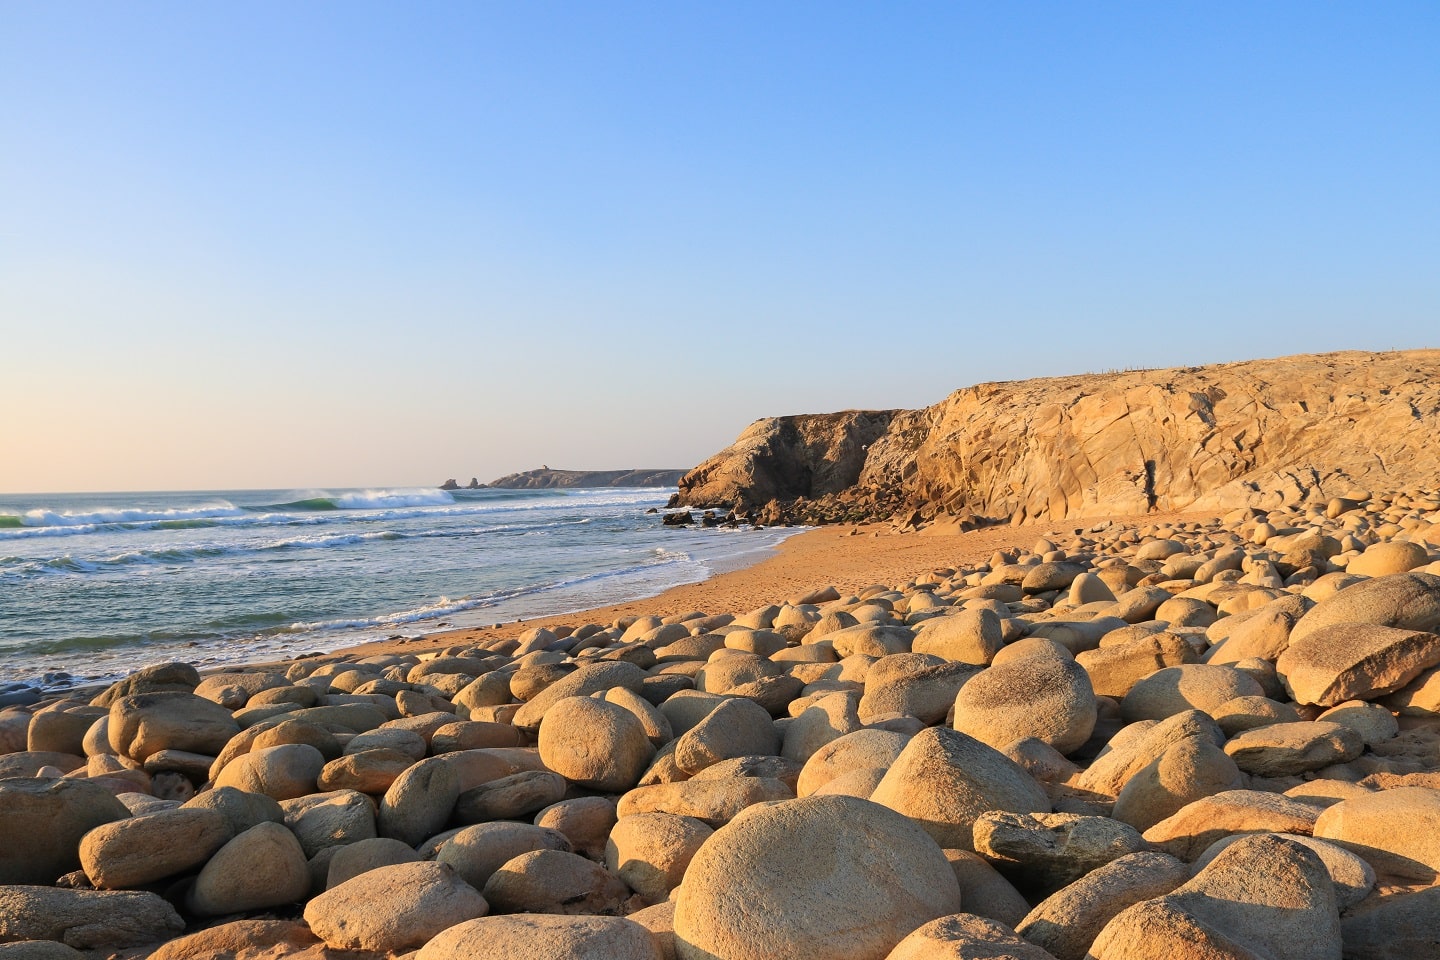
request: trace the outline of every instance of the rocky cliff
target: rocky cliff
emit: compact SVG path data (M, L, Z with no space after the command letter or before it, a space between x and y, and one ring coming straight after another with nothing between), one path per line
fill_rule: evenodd
M702 463L679 481L677 504L739 506L745 513L767 504L766 519L828 520L888 517L900 512L1044 521L1160 510L1223 510L1240 506L1273 507L1340 496L1358 488L1393 489L1435 484L1440 477L1440 349L1384 353L1347 352L1212 365L979 384L956 391L938 404L916 411L873 411L771 418L752 424L733 445Z
M499 478L485 485L492 488L524 489L598 487L674 487L687 472L682 469L639 469L608 471L581 471L553 469L545 467Z

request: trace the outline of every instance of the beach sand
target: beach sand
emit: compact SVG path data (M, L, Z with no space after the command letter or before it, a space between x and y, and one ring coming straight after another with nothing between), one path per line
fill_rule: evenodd
M704 581L670 588L661 594L588 610L525 619L489 628L469 628L436 632L417 639L379 641L339 650L335 654L379 655L400 652L412 654L518 635L534 627L577 626L587 623L609 624L619 618L647 615L665 617L694 611L737 614L833 585L844 595L875 584L896 585L922 577L937 569L983 563L999 550L1030 549L1039 538L1093 528L1109 522L1139 524L1142 528L1211 517L1205 513L1175 513L1093 518L1058 523L992 526L964 533L897 532L889 523L825 526L798 533L779 544L770 555L749 566L721 572Z

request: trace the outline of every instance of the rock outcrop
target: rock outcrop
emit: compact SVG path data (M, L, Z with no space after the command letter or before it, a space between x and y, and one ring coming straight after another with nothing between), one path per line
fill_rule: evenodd
M543 468L507 475L482 485L476 485L472 479L470 490L479 486L489 488L526 489L617 487L674 487L687 472L682 469L647 469L641 468L607 471L584 471Z
M1267 509L1348 496L1356 490L1405 488L1433 483L1440 442L1440 349L1382 353L1348 352L1213 365L989 383L963 388L931 407L915 411L863 411L758 420L731 445L682 477L673 505L737 507L772 522L783 519L816 522L909 516L914 523L940 516L1046 521L1155 511L1222 510L1248 506Z

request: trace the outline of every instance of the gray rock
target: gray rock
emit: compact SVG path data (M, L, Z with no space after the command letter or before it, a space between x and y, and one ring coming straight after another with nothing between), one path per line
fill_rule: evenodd
M1340 924L1346 960L1435 960L1440 957L1440 888L1433 887L1412 894L1389 897L1373 909L1344 919Z
M155 894L147 892L107 892L64 889L40 886L0 886L0 940L53 940L80 949L116 949L136 946L170 938L184 929L184 923L171 905Z
M341 846L376 837L376 810L373 801L367 796L352 790L341 790L332 792L313 794L281 802L287 825L299 840L307 858L313 857L322 849L333 846Z
M974 824L974 849L988 859L1022 891L1048 895L1104 865L1129 854L1146 851L1149 846L1136 830L1128 825L1105 817L1068 814L1020 814L992 811L981 815Z
M101 786L76 779L9 779L0 782L0 884L52 883L60 876L80 868L79 846L85 834L100 825L128 818L131 812L116 797Z
M507 862L522 854L542 849L572 852L572 845L565 835L556 830L530 824L502 821L471 825L459 830L440 847L436 860L452 867L460 877L477 889L483 889L493 873Z

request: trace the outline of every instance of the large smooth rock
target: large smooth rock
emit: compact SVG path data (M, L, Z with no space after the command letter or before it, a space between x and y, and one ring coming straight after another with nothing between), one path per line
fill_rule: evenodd
M839 692L820 697L807 707L786 726L780 752L783 757L802 764L812 755L827 744L862 727L857 707L859 698L852 692Z
M1440 635L1428 632L1362 623L1340 623L1310 631L1302 637L1295 637L1276 663L1276 671L1297 703L1331 706L1350 700L1370 700L1403 688L1425 670L1440 663Z
M87 954L58 941L48 940L28 940L11 943L0 943L0 960L86 960Z
M1413 631L1433 632L1440 628L1440 576L1415 571L1378 577L1350 585L1321 601L1303 616L1295 626L1291 636L1292 643L1326 627L1349 623L1371 624Z
M1284 838L1308 847L1321 859L1335 887L1338 908L1343 912L1361 902L1370 894L1376 884L1376 875L1372 867L1360 856L1333 843L1302 834L1276 833ZM1243 835L1221 836L1196 858L1192 870L1199 871L1215 859L1222 851L1241 838Z
M1158 956L1176 960L1218 960L1222 958L1267 958L1271 960L1341 960L1340 924L1334 889L1321 859L1307 847L1268 833L1237 840L1196 876L1171 894L1134 905L1116 916L1098 936L1090 951L1095 960L1152 960Z
M592 796L560 801L545 808L535 815L533 825L557 831L569 841L574 851L595 859L603 859L609 835L617 820L617 802L607 797Z
M284 823L284 812L277 801L265 795L243 791L232 787L217 787L200 793L183 804L185 809L208 809L220 813L226 820L230 827L232 835L237 835L262 822Z
M282 802L281 806L285 816L285 823L297 837L309 859L328 847L345 845L376 837L376 810L373 801L365 795L349 789L309 795Z
M92 884L99 889L121 889L142 886L202 865L234 835L229 823L217 810L180 808L115 821L94 828L85 835L80 845L81 866Z
M954 728L998 750L1019 739L1034 738L1050 745L1063 754L1072 752L1088 740L1096 723L1096 701L1089 677L1071 656L1049 651L1048 645L1029 655L999 660L967 681L959 690L954 701Z
M198 671L193 665L179 662L171 662L143 667L125 678L114 683L93 702L108 709L120 697L159 692L192 692L201 681Z
M1130 780L1157 760L1172 746L1187 739L1201 739L1217 748L1225 742L1225 735L1212 718L1198 711L1187 711L1158 722L1142 722L1129 725L1112 737L1107 749L1100 754L1090 766L1075 779L1075 785L1083 790L1117 796Z
M972 828L976 817L989 810L1001 810L1016 813L1050 813L1050 802L1040 785L1014 762L992 748L958 731L938 727L926 729L913 737L897 757L869 799L916 820L942 847L970 850L973 845Z
M1345 568L1347 573L1360 576L1379 577L1408 572L1429 563L1429 551L1420 544L1408 541L1383 541L1367 547L1360 556L1353 558Z
M265 822L247 830L228 842L209 860L201 871L187 899L190 911L201 916L216 916L290 904L302 901L311 888L308 865L300 843L288 828L280 824Z
M48 884L65 874L80 868L79 848L82 838L91 830L103 824L128 818L131 812L104 787L76 779L17 779L0 780L0 861L0 884Z
M605 865L632 889L651 903L662 902L683 879L688 865L700 847L714 832L710 827L698 819L651 811L619 819L610 834L605 853Z
M184 923L173 907L158 895L148 892L107 892L64 889L44 886L12 885L0 887L0 941L53 940L80 949L116 949L136 946L170 938L184 929Z
M934 725L942 722L952 708L960 688L980 670L978 666L966 663L946 662L928 654L897 654L877 661L866 675L865 690L858 707L859 719L863 722L891 714L901 714L918 719L924 725Z
M623 817L649 812L660 812L699 819L714 828L728 822L744 810L756 804L794 799L795 793L784 781L769 777L732 777L727 779L707 780L702 779L642 786L628 792L621 798L617 808L618 817Z
M1319 808L1277 794L1251 790L1230 790L1195 800L1145 831L1144 838L1166 852L1186 861L1193 860L1209 847L1226 836L1267 832L1309 834L1320 812Z
M749 810L713 835L694 856L679 892L675 915L675 947L681 960L771 960L776 957L840 958L880 960L917 926L960 909L960 893L955 877L938 846L910 820L869 801L846 797L811 797ZM776 909L756 910L755 904L777 904Z
M998 616L991 610L990 609L961 610L924 621L916 633L911 648L914 653L932 654L948 660L981 666L988 665L1003 645L1003 630Z
M758 755L775 755L779 753L780 741L769 713L753 701L741 697L725 701L678 738L675 749L675 761L683 772L693 775L718 762L735 757Z
M1315 837L1332 841L1363 856L1379 873L1432 884L1440 874L1440 790L1422 787L1399 787L1343 801L1327 808L1316 821L1313 831Z
M1203 737L1190 737L1168 746L1160 756L1128 780L1116 799L1112 816L1143 831L1177 812L1187 804L1222 791L1241 788L1245 782L1243 776L1233 761L1220 749Z
M798 777L796 791L802 797L816 792L832 780L858 770L887 770L911 739L907 735L886 730L865 728L845 735L829 742L807 759Z
M625 883L602 866L577 854L551 849L540 849L521 854L502 865L488 879L483 890L486 901L499 913L518 913L614 915L620 912L630 892Z
M454 817L458 822L468 824L494 820L524 818L564 798L567 788L566 779L553 772L542 770L527 770L487 782L461 793L454 804Z
M622 687L638 693L646 675L641 668L623 661L602 661L583 665L569 674L551 683L521 706L513 718L513 725L524 730L535 731L539 729L544 715L556 703L568 697L587 697L595 693L602 693L616 687Z
M479 892L459 878L448 865L431 862L415 862L382 867L364 873L315 897L305 906L304 919L314 932L335 949L399 952L419 947L444 930L488 913L488 905Z
M459 776L452 765L440 756L420 761L397 777L386 792L379 806L377 820L377 831L380 836L396 839L414 846L443 829L449 820L461 793Z
M625 918L589 916L514 915L487 917L461 923L438 934L415 955L415 960L577 960L662 960L651 934L646 928Z
M621 792L634 786L654 756L654 748L641 721L631 712L618 705L588 697L573 697L559 700L550 707L541 724L538 739L540 756L546 767L580 786L603 792Z
M1091 944L1110 921L1129 906L1170 893L1190 879L1190 871L1186 864L1164 853L1140 852L1125 856L1098 868L1037 904L1016 926L1016 931L1028 941L1046 949L1058 960L1084 960Z
M303 923L296 921L264 920L239 920L221 924L167 942L149 956L147 960L265 960L271 957L304 956L303 951L316 946L320 942Z
M161 750L176 750L214 756L219 754L226 744L240 729L230 711L212 701L185 692L159 692L120 697L111 704L108 722L109 744L115 752L140 761Z
M1242 771L1259 776L1282 777L1299 775L1358 758L1365 750L1364 738L1350 727L1326 721L1302 721L1257 727L1238 734L1226 743L1224 750Z
M1122 714L1127 721L1160 720L1191 710L1198 710L1209 714L1226 702L1242 696L1263 696L1265 691L1253 677L1233 667L1208 664L1185 664L1160 670L1136 682L1122 701Z
M399 776L419 759L393 749L381 748L350 753L327 763L317 780L317 789L324 791L349 789L376 796L383 795Z
M313 792L326 761L320 750L310 744L284 744L258 749L243 755L226 764L214 782L217 787L232 787L248 792L266 795L278 801L300 797Z
M482 890L492 874L507 862L524 853L544 849L572 852L572 843L559 831L531 824L499 821L474 825L459 829L440 848L435 860L453 867L461 878L478 890Z
M362 874L382 867L415 862L421 859L415 849L395 839L372 837L336 847L331 853L325 881L326 890L332 889Z
M1121 699L1127 695L1136 683L1159 670L1197 661L1198 657L1193 646L1181 638L1170 634L1161 634L1136 637L1127 641L1081 652L1076 655L1076 661L1089 675L1095 695Z
M825 640L831 643L839 657L864 656L879 658L893 654L911 652L914 634L909 628L890 624L861 623L855 626L836 631L825 636Z

